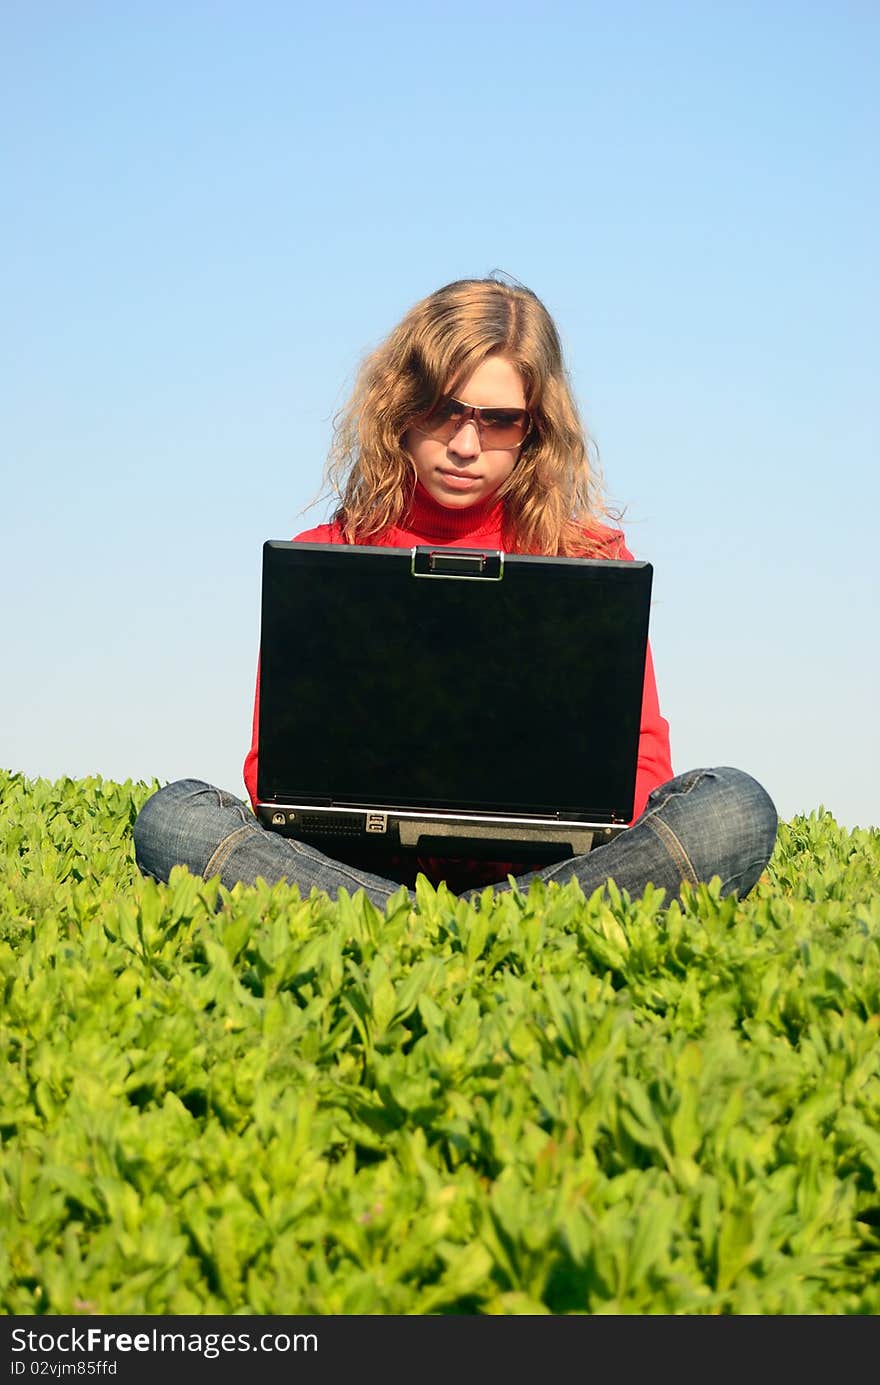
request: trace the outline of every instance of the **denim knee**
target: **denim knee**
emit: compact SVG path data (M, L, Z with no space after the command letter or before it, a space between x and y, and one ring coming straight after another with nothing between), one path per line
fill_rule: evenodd
M772 855L778 831L778 813L770 796L759 782L743 771L728 765L692 771L659 790L656 811L649 800L645 816L648 820L654 810L662 820L665 828L676 835L698 880L707 881L716 875L720 877L723 894L736 893L742 897L753 887ZM663 795L666 788L672 791L668 796Z
M244 821L245 807L240 801L203 781L192 779L182 779L165 785L151 796L142 807L132 828L136 862L142 873L166 881L174 864L185 864L198 873L216 844L214 839L221 826L216 813L228 804L237 807Z
M727 811L737 836L746 836L759 856L763 857L766 865L774 849L778 831L779 817L775 804L766 789L755 779L744 771L731 767L720 767L712 771L723 788L727 799Z
M186 801L209 789L210 785L201 781L190 779L183 779L165 785L150 796L142 806L133 824L133 836L137 855L141 844L147 842L158 831L162 831L162 825L172 816L176 817L181 807Z

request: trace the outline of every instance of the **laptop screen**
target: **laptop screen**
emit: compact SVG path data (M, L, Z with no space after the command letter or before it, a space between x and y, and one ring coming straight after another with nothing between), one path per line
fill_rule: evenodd
M435 551L271 541L264 545L258 789L259 801L508 815L625 822L632 816L652 573L647 563L501 555L478 577L451 570L414 575L414 555L428 556Z

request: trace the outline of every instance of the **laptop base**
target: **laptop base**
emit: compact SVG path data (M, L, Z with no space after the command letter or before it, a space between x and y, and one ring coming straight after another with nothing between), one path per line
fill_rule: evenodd
M443 857L465 857L495 861L514 860L539 864L548 864L581 855L608 842L625 828L625 824L586 826L568 823L471 822L457 817L446 821L434 817L402 816L365 810L300 808L262 803L257 806L257 817L267 829L309 843L332 857L336 850L356 848L360 851Z

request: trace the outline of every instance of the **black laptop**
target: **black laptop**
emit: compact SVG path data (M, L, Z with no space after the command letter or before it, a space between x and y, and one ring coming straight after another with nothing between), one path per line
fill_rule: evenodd
M263 547L257 812L265 826L316 844L329 855L349 849L440 856L547 862L582 853L623 831L632 818L653 567L646 562L515 555L489 550L420 546L411 549L268 540Z

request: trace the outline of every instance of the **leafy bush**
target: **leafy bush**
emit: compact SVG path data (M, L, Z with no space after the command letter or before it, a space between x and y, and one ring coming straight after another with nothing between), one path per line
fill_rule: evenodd
M771 866L747 901L720 898L715 883L668 900L651 887L636 900L610 886L586 899L575 884L483 893L475 907L421 881L414 906L402 890L382 914L360 895L304 898L287 885L227 889L177 868L167 886L140 878L132 856L131 825L155 783L33 780L0 771L0 970L4 1075L0 1100L0 1312L7 1314L876 1314L880 1305L880 832L843 830L824 810L782 824Z

